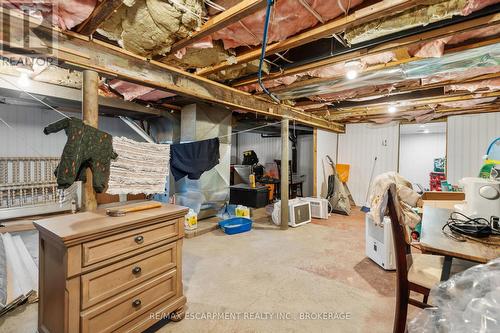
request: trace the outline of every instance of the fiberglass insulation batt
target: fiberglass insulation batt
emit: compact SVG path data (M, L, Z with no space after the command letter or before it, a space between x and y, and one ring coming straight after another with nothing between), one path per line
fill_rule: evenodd
M473 12L493 4L500 2L499 0L430 0L423 2L423 6L418 6L392 16L381 18L355 27L346 31L345 38L349 44L356 44L401 31L419 26L423 26L459 15L466 16Z
M201 26L202 22L201 18L204 6L202 0L177 0L173 1L159 0L138 0L134 1L128 0L97 31L107 37L118 42L123 48L130 51L143 56L162 55L167 53L175 42L187 36Z

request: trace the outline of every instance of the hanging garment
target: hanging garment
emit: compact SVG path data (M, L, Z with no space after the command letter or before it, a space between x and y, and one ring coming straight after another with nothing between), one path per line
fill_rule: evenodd
M106 193L114 195L119 194L152 194L161 193L165 191L166 180L169 174L170 145L138 142L122 137L113 137L113 150L118 153L118 158L111 162L110 174L108 186Z
M81 120L73 117L63 119L52 124L44 128L45 135L58 132L64 129L67 136L67 141L62 153L61 160L55 172L57 179L58 188L65 189L71 186L77 179L85 181L84 172L87 167L91 168L93 175L93 188L98 193L103 192L108 182L110 163L111 159L115 159L117 156L112 147L112 138L109 134L87 125Z
M220 155L219 150L219 139L217 138L193 142L191 143L175 144L171 146L171 170L175 180L177 181L187 175L189 179L195 180L199 179L204 172L209 170L219 164Z
M421 197L412 187L410 182L399 174L395 172L387 172L379 175L375 178L371 186L370 202L371 204L369 213L368 213L376 225L380 225L383 220L383 216L386 215L388 199L388 190L391 184L395 184L397 192L397 204L399 204L403 215L402 217L405 223L409 228L414 229L421 220L418 214L413 211L412 208L417 206Z

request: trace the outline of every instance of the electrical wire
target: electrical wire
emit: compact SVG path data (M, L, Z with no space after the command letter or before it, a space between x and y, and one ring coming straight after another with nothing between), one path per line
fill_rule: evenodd
M236 132L232 133L231 134L217 137L218 138L224 138L243 133L250 132L254 130L263 128L268 127L274 126L275 125L280 124L285 120L281 120L281 121L273 123L260 126L249 129Z
M263 36L261 54L259 63L258 76L258 81L259 85L266 94L271 97L271 99L277 103L281 103L280 102L279 98L267 90L265 86L262 81L262 66L264 61L266 50L268 37L268 33L270 17L272 7L274 3L274 0L267 0L267 4L264 29Z
M447 236L459 241L465 241L465 238L469 239L472 238L484 238L493 235L500 235L500 228L498 225L498 217L491 217L489 221L486 219L481 217L473 218L459 212L452 212L447 222L442 226L442 232ZM449 232L445 230L448 228Z
M204 3L208 6L214 9L222 12L226 10L224 7L212 1L208 0L204 0Z

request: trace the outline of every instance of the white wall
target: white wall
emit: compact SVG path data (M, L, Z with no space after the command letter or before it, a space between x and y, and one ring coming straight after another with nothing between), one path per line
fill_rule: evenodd
M265 166L265 163L272 163L276 159L281 160L281 137L266 138L262 138L260 134L254 133L243 133L238 135L237 141L238 145L236 150L232 150L232 154L237 154L237 162L241 164L243 151L254 150L259 158L259 163ZM308 196L312 195L313 179L313 135L302 135L298 137L297 147L298 151L298 173L307 176L303 185L304 196ZM291 160L291 142L289 154Z
M429 173L433 171L435 158L445 157L446 153L446 133L429 133L427 134L401 134L400 139L399 173L413 183L419 183L425 188L429 188Z
M265 167L265 163L271 163L276 159L281 160L281 137L262 138L260 134L254 133L243 133L238 135L238 147L237 151L238 155L238 163L242 163L243 152L249 150L254 150L259 158L259 162ZM291 148L290 150L290 157L291 155Z
M298 168L299 174L302 174L306 176L305 181L303 185L303 194L305 197L312 196L313 190L314 163L313 162L314 149L313 144L313 135L302 135L298 137L297 147L298 153Z
M62 118L62 116L51 110L40 109L32 107L28 107L7 105L0 105L0 118L12 127L10 130L0 119L0 156L5 157L59 157L66 141L66 136L64 131L47 135L43 134L43 128L49 124ZM139 141L144 141L124 123L119 118L99 117L99 128L115 136L124 136ZM67 113L71 116L76 116L78 115Z
M395 123L384 125L358 124L350 124L346 125L346 134L339 134L338 163L346 164L350 164L350 175L348 183L349 188L357 205L363 205L369 185L369 181L372 165L375 157L378 157L374 175L389 171L396 171L398 162L399 125Z
M447 140L448 144L447 150L448 164L447 176L450 183L457 184L461 178L470 176L477 177L483 162L482 158L485 154L489 144L497 137L500 137L500 113L489 113L485 114L453 116L448 118Z
M325 198L327 194L327 185L328 177L332 172L330 165L326 162L326 155L329 155L335 162L337 158L337 152L338 134L331 132L318 129L317 132L316 163L317 168L316 173L316 194L317 196Z

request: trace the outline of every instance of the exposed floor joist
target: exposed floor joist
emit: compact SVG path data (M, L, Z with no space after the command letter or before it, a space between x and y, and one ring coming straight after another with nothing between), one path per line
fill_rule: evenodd
M78 26L74 30L86 36L91 36L103 22L109 18L123 3L123 0L106 0L100 2L88 18Z
M55 58L66 65L80 69L90 69L110 78L116 78L131 82L164 90L170 92L204 101L223 105L231 109L257 113L274 117L285 117L293 119L300 123L332 131L343 132L345 127L341 124L331 122L323 118L306 113L302 110L281 104L275 104L266 100L196 75L191 74L159 62L150 60L119 48L97 40L91 40L77 33L60 31L51 27L39 26L35 24L32 29L41 41L48 45L52 45L52 50ZM12 47L16 45L24 45L21 40L25 40L22 33L26 18L18 14L9 12L11 38L19 38L15 40L4 41L4 35L1 42L4 47ZM49 43L54 36L58 41L54 44ZM35 53L42 51L27 48Z
M261 9L266 7L266 0L244 0L207 21L198 31L196 31L190 36L175 43L171 48L171 52L175 52L199 40L209 36L213 33L226 27L252 14Z
M474 100L481 101L479 100L488 99L493 97L500 98L500 91L496 92L489 92L483 93L478 96L478 94L469 94L454 96L450 96L428 97L419 99L415 99L407 101L400 108L399 113L411 112L414 107L426 106L430 104L436 104ZM392 114L388 112L387 107L392 102L385 102L377 105L371 105L363 107L357 107L338 109L328 109L330 116L328 118L337 121L352 117L365 116L385 115L390 116L398 114ZM486 107L489 105L482 105L482 107Z
M312 86L322 85L327 85L331 82L341 79L345 79L345 75L340 75L335 77L319 78L313 78L295 82L289 85L268 89L270 91L279 96L280 94ZM371 66L360 72L361 75L380 70L396 67L405 64L418 61L424 59L417 57L412 57L393 61L388 63ZM477 48L489 45L497 44L500 45L500 37L480 42L446 50L444 54L447 55L454 53Z
M393 98L397 99L399 95L411 92L421 92L419 91L438 88L442 88L448 85L471 83L480 81L500 78L500 73L493 73L479 76L457 82L452 80L439 82L425 85L402 85L401 87L397 87L389 93L383 94L379 92L373 92L357 95L356 98L367 98L385 95L379 98ZM342 107L336 102L324 102L307 100L297 102L297 107L307 107L306 111L315 113L316 111L320 112L326 110L328 107L322 105L327 104L332 104L334 108ZM366 103L360 102L352 102L346 101L347 103L351 103L359 105L366 105ZM374 104L380 99L374 99L369 101L369 104ZM318 108L312 108L310 107L318 104ZM466 91L464 92L468 93L470 92Z
M374 55L390 51L397 53L408 48L424 42L430 42L442 38L476 29L492 26L500 24L500 13L496 13L454 24L422 33L393 40L388 42L382 43L374 47L368 47L328 58L326 59L298 66L265 76L263 81L271 80L291 75L302 73L343 62L347 60L356 59L365 56ZM237 87L255 83L257 82L257 77L252 77L236 81L232 86Z
M386 15L391 15L418 5L422 1L408 0L384 0L370 6L357 10L352 14L339 18L313 28L281 41L269 44L266 49L266 55L270 55L314 41L322 38L329 37L333 34L342 32L346 29ZM259 58L261 53L260 47L236 56L236 63L240 64L255 60ZM197 72L199 75L206 76L220 71L234 65L234 62L226 61L219 64L202 69Z

